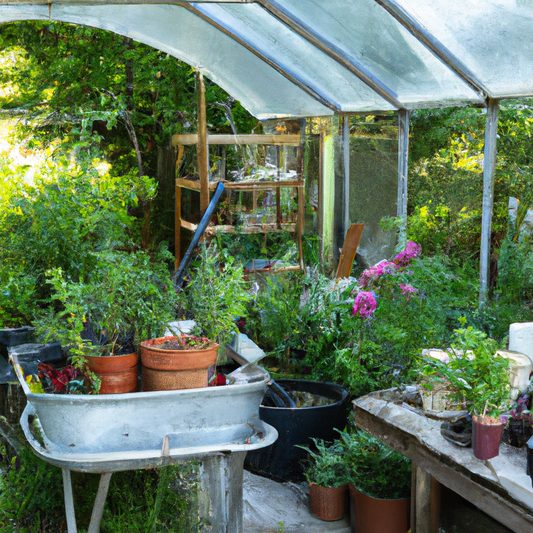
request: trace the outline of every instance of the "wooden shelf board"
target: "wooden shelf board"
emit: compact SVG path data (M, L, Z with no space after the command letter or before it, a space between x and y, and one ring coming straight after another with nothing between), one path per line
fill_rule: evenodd
M280 188L298 188L304 186L304 182L302 179L297 181L256 181L234 182L223 181L226 189L245 190L266 190ZM176 181L176 185L190 190L200 191L200 182L177 177ZM209 184L210 191L213 191L216 187L219 181L214 181Z
M299 134L273 135L255 135L251 134L235 135L223 135L208 135L208 144L217 145L280 145L299 146L301 139ZM196 145L198 142L198 138L197 134L175 134L172 138L172 146Z

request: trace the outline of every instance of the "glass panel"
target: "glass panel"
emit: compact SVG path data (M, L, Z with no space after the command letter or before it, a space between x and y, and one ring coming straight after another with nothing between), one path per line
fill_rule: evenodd
M398 95L399 100L409 108L426 107L433 105L456 105L468 102L480 102L479 97L458 77L444 65L389 14L373 0L359 0L355 1L337 0L277 0L280 4L346 53L354 57ZM441 0L442 10L447 9L448 3ZM425 3L418 0L409 0L413 3ZM454 18L448 20L455 22Z
M52 15L54 19L102 28L133 38L170 54L201 70L207 77L222 87L259 119L275 118L281 116L310 116L331 115L332 111L325 107L239 44L197 16L179 6L163 5L119 5L97 6L71 6L52 4Z
M315 88L329 100L339 104L342 111L365 110L390 110L395 108L354 75L275 18L269 15L262 7L252 4L216 6L215 5L201 6L211 17L232 29L233 33L240 36L258 50L280 62L309 86Z
M0 8L0 24L24 20L47 20L49 17L49 10L47 5L2 5Z
M533 0L445 0L401 0L397 2L419 21L476 75L494 97L533 95L533 41L531 37L533 25Z

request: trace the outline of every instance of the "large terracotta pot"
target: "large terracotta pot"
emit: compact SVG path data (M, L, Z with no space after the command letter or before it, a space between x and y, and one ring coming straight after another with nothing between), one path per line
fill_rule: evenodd
M374 498L366 495L350 484L349 489L354 508L355 520L355 530L358 533L407 533L410 528L410 498L398 499L391 500Z
M142 374L143 386L143 391L172 390L190 389L208 387L208 369L216 363L219 345L214 344L205 349L177 350L171 350L159 348L163 343L177 339L173 336L158 338L141 342L141 357L143 368Z
M141 358L143 366L156 370L166 370L171 371L191 370L210 367L211 365L215 364L219 345L215 344L205 349L198 350L194 349L188 350L169 350L158 348L166 342L174 340L175 336L168 336L149 340L141 342Z
M111 356L86 356L89 368L101 381L100 394L114 394L134 392L137 391L137 365L138 357L134 352L130 354Z
M312 514L324 521L331 521L340 520L345 514L347 510L348 498L348 484L334 488L323 487L310 482L310 509Z
M499 454L499 448L505 424L501 423L497 424L487 424L481 423L481 418L474 416L472 426L472 444L474 455L477 458L481 460L486 460L495 457Z

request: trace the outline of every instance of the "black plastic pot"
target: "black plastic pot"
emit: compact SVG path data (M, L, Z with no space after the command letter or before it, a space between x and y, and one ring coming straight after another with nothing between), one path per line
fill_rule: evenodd
M294 445L303 445L312 447L313 443L310 438L322 439L330 442L340 437L335 428L342 431L346 425L347 417L346 408L348 401L348 392L340 386L335 384L297 380L276 380L278 384L286 390L302 391L336 400L332 404L314 407L292 408L273 407L262 405L260 409L260 418L277 429L280 437L273 445L247 454L245 465L249 471L281 481L303 481L303 467L301 463L307 456L306 452Z

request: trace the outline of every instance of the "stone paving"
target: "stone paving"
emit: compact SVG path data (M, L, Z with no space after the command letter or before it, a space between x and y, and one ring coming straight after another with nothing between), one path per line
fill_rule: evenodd
M244 531L250 533L351 533L350 523L348 514L341 520L333 522L325 522L313 516L309 511L308 493L305 486L292 483L278 483L272 480L244 471L243 496Z

